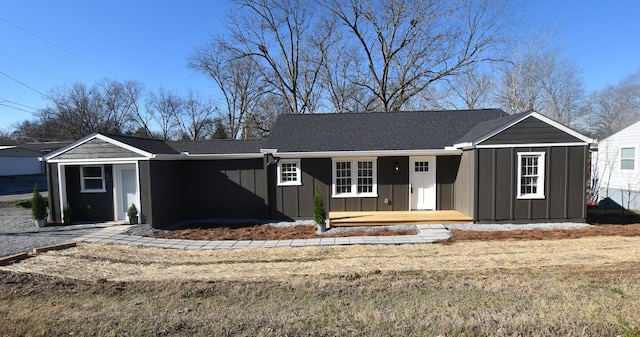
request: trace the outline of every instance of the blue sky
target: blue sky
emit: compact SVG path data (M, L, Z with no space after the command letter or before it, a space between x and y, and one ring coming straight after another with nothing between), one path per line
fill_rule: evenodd
M32 118L32 112L47 105L47 100L40 93L46 94L53 86L80 81L90 85L105 77L121 80L135 80L143 83L148 92L162 87L185 94L190 87L206 96L213 91L213 84L202 75L186 68L186 59L196 46L205 44L211 33L219 29L226 14L225 1L205 0L170 1L110 0L82 0L48 1L21 0L0 2L0 129L6 129L18 122ZM558 28L564 44L564 56L575 59L577 66L581 69L586 89L592 91L616 83L626 76L640 69L640 30L637 25L640 2L635 0L609 1L540 0L528 2L523 8L523 17L532 24L551 25Z

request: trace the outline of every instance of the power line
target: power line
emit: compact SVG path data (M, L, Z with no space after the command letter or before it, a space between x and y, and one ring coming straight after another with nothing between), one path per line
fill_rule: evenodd
M1 71L0 70L0 74L14 81L31 90L45 97L49 98L49 96L30 86L12 77Z
M4 106L9 108L21 111L29 113L34 113L34 111L30 111L20 108L9 105L2 103L0 103L0 106Z
M0 50L0 54L2 54L17 61L29 66L40 71L62 80L66 82L68 82L67 80L59 76L39 67L29 63L11 55L6 53Z
M94 67L115 77L117 76L105 69L82 57L42 37L18 25L6 19L7 18L0 17L0 19L29 34L38 39L76 58Z
M31 106L19 103L14 101L8 100L2 100L0 103L8 102L8 103L12 104L17 105L28 108L35 110L39 110L38 109Z

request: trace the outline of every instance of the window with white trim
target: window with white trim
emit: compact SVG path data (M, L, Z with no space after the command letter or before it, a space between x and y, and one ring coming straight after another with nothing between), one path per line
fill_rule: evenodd
M279 160L277 170L278 182L278 186L284 186L301 185L301 181L300 160Z
M104 166L80 166L81 192L89 193L104 192L106 191L105 185L105 181Z
M518 154L518 170L517 199L542 199L545 197L544 192L545 170L545 152L522 152Z
M376 159L367 158L355 159L341 159L333 159L333 197L377 197L377 174Z
M631 147L629 148L621 148L621 169L624 170L634 170L635 168L635 148Z

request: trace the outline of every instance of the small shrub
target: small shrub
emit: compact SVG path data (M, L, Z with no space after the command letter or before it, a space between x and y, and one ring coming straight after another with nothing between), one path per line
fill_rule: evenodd
M326 213L322 196L320 188L320 186L316 186L316 189L314 197L314 219L317 224L324 224L326 219Z
M39 192L37 188L37 182L34 186L33 197L31 201L31 206L33 218L37 220L42 219L46 219L48 215L47 212L47 208L46 201Z
M128 217L131 218L136 217L138 215L138 211L135 205L135 204L132 203L132 204L129 208L127 212Z

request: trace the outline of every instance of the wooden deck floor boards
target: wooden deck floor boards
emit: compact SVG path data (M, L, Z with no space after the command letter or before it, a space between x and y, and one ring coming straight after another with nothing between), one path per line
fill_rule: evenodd
M332 226L363 226L380 225L403 224L462 224L471 222L473 218L456 211L443 210L441 211L393 211L349 212L330 212L329 216Z

